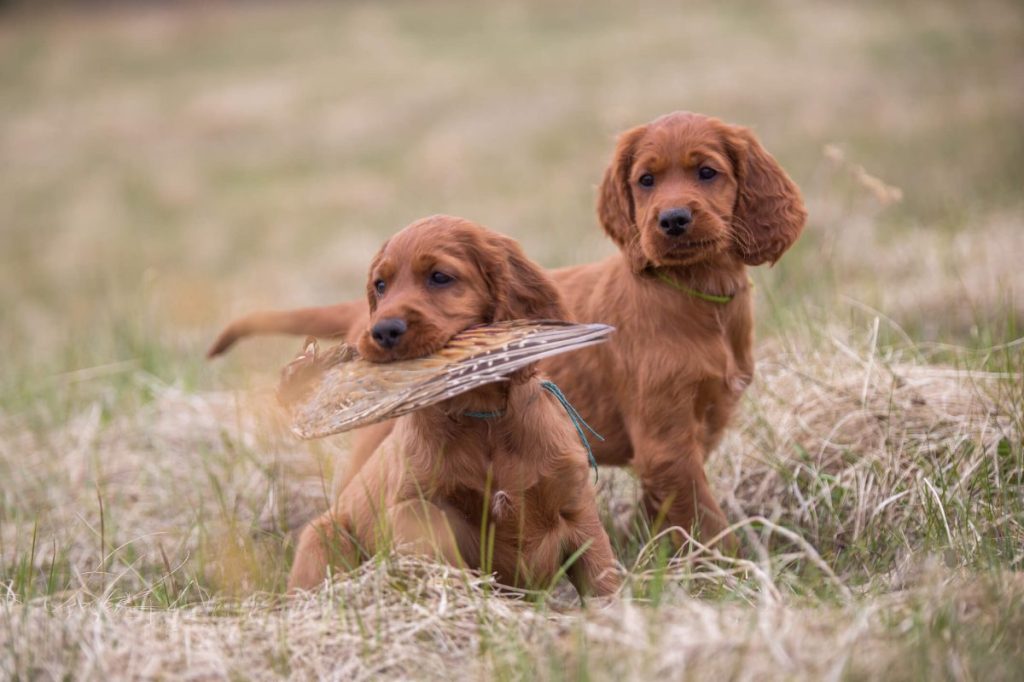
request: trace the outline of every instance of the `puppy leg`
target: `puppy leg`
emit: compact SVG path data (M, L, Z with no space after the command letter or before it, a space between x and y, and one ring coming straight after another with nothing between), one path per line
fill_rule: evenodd
M595 502L582 514L572 536L572 552L588 543L588 547L576 562L569 569L570 580L581 596L592 595L602 597L614 594L621 586L621 575L607 534L598 515Z
M353 433L349 457L343 466L338 466L332 481L332 499L336 500L360 471L376 450L391 432L395 424L395 420L389 420L358 429Z
M479 543L468 523L453 511L447 511L441 507L428 501L416 499L400 503L389 509L388 514L393 545L398 552L440 560L459 567L475 567Z
M333 511L328 511L307 525L300 536L288 582L288 591L311 590L320 585L326 578L329 565L350 569L358 565L360 558L359 551L352 539L344 519L337 517Z
M663 517L669 526L678 526L691 532L699 528L699 539L706 544L728 527L728 521L709 486L704 469L704 456L693 437L669 445L650 439L637 439L637 449L633 465L644 489L644 508L652 520ZM730 533L719 540L718 548L729 555L738 552L738 540Z

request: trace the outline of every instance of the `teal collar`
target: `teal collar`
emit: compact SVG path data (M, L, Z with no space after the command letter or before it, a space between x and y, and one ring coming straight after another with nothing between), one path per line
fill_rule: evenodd
M541 381L541 387L555 397L566 411L587 453L589 462L594 471L596 481L598 474L597 464L584 428L601 441L605 441L603 437L592 428L581 416L554 382L548 381ZM475 411L464 411L461 416L477 419L487 420L500 418L506 415L505 409L491 412Z
M498 410L493 412L471 411L462 412L462 416L467 417L486 420L491 419L497 419L502 417L506 414L506 410Z

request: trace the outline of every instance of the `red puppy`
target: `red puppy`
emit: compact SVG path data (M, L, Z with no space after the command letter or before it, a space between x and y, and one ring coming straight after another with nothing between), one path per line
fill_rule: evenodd
M580 552L568 575L581 594L607 595L617 590L619 579L610 543L598 515L593 489L588 482L588 457L570 418L530 369L518 372L509 382L488 385L390 422L393 426L344 488L333 507L303 530L289 581L289 589L311 589L325 578L329 564L348 568L386 545L414 553L435 556L457 565L495 571L501 583L546 587L571 555ZM516 242L465 220L438 215L414 223L390 239L373 260L368 284L369 318L352 336L362 356L379 363L428 355L440 349L459 331L484 323L515 319L563 319L566 315L558 292L543 271L526 258ZM481 549L482 527L493 538Z

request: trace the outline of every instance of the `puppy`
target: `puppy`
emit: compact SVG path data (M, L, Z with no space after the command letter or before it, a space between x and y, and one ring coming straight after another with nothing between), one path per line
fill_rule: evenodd
M588 456L573 424L562 405L543 388L533 369L520 370L509 382L487 385L390 422L386 435L340 493L333 507L302 531L289 581L290 590L314 588L326 578L329 566L348 568L386 547L445 560L455 565L495 572L501 583L531 587L547 586L571 557L568 575L580 594L610 595L618 588L619 578L610 543L598 515L593 489L588 482ZM353 338L361 355L372 362L387 362L429 355L444 346L457 333L475 325L511 319L560 319L566 316L559 294L544 272L526 258L516 242L466 220L437 215L414 223L390 239L372 261L368 285L369 317Z

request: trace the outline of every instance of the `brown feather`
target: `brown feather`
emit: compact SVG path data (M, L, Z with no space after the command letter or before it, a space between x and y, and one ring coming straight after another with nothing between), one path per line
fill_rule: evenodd
M314 342L307 341L304 353L284 370L279 395L291 412L293 432L303 439L320 438L400 416L448 399L486 384L506 380L509 375L544 358L604 342L615 328L600 324L574 324L557 321L532 321L516 320L474 327L458 334L437 353L421 358L384 363L373 363L361 358L353 348L341 343L321 355Z

